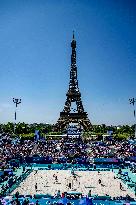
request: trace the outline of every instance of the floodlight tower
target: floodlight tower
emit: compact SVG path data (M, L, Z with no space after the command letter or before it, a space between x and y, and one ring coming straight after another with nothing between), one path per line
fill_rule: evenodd
M14 129L14 133L15 135L15 130L16 122L17 114L16 116L17 110L18 103L19 105L21 103L21 99L15 98L13 98L13 104L14 102L16 106L15 107L15 116L14 114L15 118Z
M134 121L135 133L135 140L136 138L136 129L135 116L135 108L134 107L136 100L135 98L130 98L132 99L129 99L130 104L132 104L134 109L134 113L133 111L134 115Z

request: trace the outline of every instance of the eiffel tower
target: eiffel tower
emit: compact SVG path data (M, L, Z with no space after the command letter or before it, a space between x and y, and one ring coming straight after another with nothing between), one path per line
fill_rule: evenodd
M66 100L63 111L61 113L60 111L60 116L56 124L55 125L55 130L60 131L66 128L69 123L77 123L81 126L82 126L85 131L90 130L92 127L91 123L87 115L87 112L85 112L83 106L81 98L81 94L79 90L77 76L76 56L76 41L74 35L74 31L73 33L73 38L71 44L72 49L71 60L70 80L69 84L69 88L67 93L66 94ZM71 110L71 104L74 102L76 102L76 108L77 106L76 113L74 109L72 113Z

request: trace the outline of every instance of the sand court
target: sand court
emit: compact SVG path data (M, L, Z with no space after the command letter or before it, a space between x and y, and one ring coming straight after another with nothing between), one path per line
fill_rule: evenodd
M92 195L97 195L97 194L102 196L106 195L106 194L111 196L112 197L124 196L129 195L134 198L135 198L135 196L133 192L129 189L127 187L120 179L115 178L116 176L117 175L113 172L109 171L100 171L102 172L94 171L74 171L74 175L70 170L34 170L12 193L13 194L14 194L18 191L20 192L19 193L24 195L31 194L29 195L40 194L47 194L56 195L59 189L61 194L63 192L74 191L81 192L85 195L87 195L90 189Z

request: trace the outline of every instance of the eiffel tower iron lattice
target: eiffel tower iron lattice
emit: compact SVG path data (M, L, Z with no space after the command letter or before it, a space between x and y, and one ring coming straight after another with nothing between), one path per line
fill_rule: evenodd
M60 111L60 116L56 124L55 125L55 130L59 131L65 129L69 123L77 123L82 126L85 131L90 130L92 127L91 123L88 117L87 112L85 112L83 106L81 98L81 94L79 90L77 76L76 56L76 41L73 32L73 38L71 44L72 50L71 59L71 63L70 78L69 87L68 91L66 95L66 100L63 111L61 113ZM71 112L71 104L76 101L76 105L77 109L75 110L78 112ZM73 111L75 111L74 109Z

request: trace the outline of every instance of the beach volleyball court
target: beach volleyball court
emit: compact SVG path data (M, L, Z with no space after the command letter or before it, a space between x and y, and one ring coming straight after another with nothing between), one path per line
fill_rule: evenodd
M74 173L73 173L69 170L34 170L11 194L15 194L17 191L22 195L47 194L53 195L57 194L58 190L60 190L60 193L67 192L71 191L80 192L85 195L87 195L89 191L90 190L91 190L91 194L94 195L105 196L106 194L112 197L124 196L128 195L134 198L135 198L135 196L133 192L129 189L127 187L120 179L116 178L117 177L115 173L111 171L74 171Z

